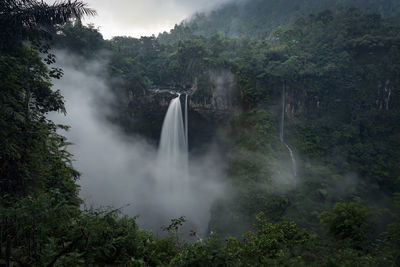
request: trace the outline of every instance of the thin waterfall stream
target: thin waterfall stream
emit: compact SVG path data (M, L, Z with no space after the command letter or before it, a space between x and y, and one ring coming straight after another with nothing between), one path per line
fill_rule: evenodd
M185 101L185 134L186 148L188 152L188 145L189 147L188 138L188 94L186 94Z
M289 152L292 163L292 167L293 175L296 179L297 177L297 165L292 148L286 143L284 136L284 132L285 112L285 104L286 106L285 99L285 84L283 84L282 93L282 109L281 116L280 135L280 141L284 144L288 151Z

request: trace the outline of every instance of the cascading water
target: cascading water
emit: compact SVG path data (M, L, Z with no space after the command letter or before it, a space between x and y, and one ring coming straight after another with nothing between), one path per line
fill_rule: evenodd
M285 85L283 85L282 94L282 111L281 116L280 135L280 140L285 146L289 152L291 159L292 163L293 175L296 179L297 177L297 166L296 159L295 159L293 151L289 145L285 142L284 135L284 129L285 111Z
M172 99L169 106L163 122L159 147L158 152L158 179L163 179L163 181L169 183L169 188L174 188L175 183L183 183L182 179L187 179L188 165L187 122L187 111L185 111L185 118L186 124L184 128L180 97L180 93L178 96ZM185 105L185 109L187 109L186 104Z
M162 127L157 159L146 181L150 189L152 201L146 205L148 213L157 218L155 225L168 225L171 218L178 218L185 215L186 222L182 229L186 232L190 230L194 230L201 235L206 233L208 224L210 217L210 207L222 190L222 183L221 178L222 174L212 161L216 156L212 155L198 156L199 158L191 159L195 162L189 162L188 157L188 94L186 94L182 108L180 96L177 92L170 91L174 96L170 103L166 113Z
M188 141L188 94L186 94L185 101L185 134L186 148L188 152L188 144L189 146Z

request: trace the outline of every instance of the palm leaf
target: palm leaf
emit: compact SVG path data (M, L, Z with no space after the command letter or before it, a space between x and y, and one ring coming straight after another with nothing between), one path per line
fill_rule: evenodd
M50 5L42 1L32 0L0 0L0 49L6 48L19 40L20 41L31 39L33 35L38 39L42 38L45 33L55 26L62 25L74 19L80 19L86 16L92 16L96 15L96 11L90 8L88 8L86 4L78 0L70 1L57 1L53 4Z

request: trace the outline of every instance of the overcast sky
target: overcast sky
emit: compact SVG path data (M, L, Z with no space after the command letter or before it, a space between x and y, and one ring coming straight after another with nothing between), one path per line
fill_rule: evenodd
M81 0L97 11L98 15L95 17L85 19L83 23L93 23L97 29L98 26L105 39L109 39L115 36L131 36L135 37L146 36L154 34L157 35L159 32L168 31L176 24L198 11L202 11L209 10L216 6L232 0ZM52 3L55 1L49 0L45 2Z

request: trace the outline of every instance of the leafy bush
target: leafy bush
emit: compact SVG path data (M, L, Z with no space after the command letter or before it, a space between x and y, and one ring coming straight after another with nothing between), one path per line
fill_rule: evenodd
M323 223L328 235L338 240L351 242L352 246L362 248L365 246L366 242L370 240L371 235L374 231L375 221L377 214L374 210L356 202L350 203L336 203L334 206L333 212L323 212L320 216L321 223Z

